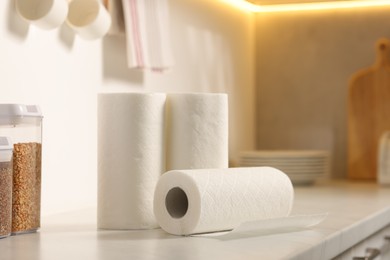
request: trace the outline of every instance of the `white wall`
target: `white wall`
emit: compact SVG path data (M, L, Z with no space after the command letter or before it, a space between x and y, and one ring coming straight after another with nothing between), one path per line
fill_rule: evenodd
M252 14L246 13L215 0L170 0L172 41L176 65L169 73L162 74L126 69L125 38L110 36L98 41L89 42L79 39L65 25L52 31L45 31L28 25L15 14L13 0L0 1L0 102L37 104L41 106L44 114L42 212L44 215L96 205L96 156L97 152L96 135L96 94L100 92L123 91L139 92L144 91L171 92L228 92L230 101L230 157L235 160L238 150L252 148L254 144L254 25Z
M333 177L345 178L347 170L347 155L346 150L347 142L346 115L347 101L347 88L350 77L357 71L374 63L375 57L375 43L378 38L385 37L390 38L390 7L293 12L262 14L257 14L256 35L257 39L256 48L257 57L256 62L257 78L256 82L257 96L257 149L329 149L333 154Z

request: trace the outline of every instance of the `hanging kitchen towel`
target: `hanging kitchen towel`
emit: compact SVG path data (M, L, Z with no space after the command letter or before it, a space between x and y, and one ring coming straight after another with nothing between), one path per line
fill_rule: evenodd
M213 93L177 93L177 94L167 94L167 133L168 137L167 144L167 170L188 169L223 168L228 168L228 101L227 94Z
M126 30L127 48L127 59L129 68L150 69L156 71L162 71L170 68L173 64L173 60L170 42L169 13L167 0L122 0Z
M153 199L155 187L160 176L164 171L165 164L164 147L165 142L164 133L165 101L167 95L158 93L104 93L98 95L98 228L107 229L146 229L158 227L153 211Z

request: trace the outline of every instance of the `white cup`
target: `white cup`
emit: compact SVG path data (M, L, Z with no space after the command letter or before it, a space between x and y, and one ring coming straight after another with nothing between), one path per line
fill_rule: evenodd
M69 12L67 18L67 22L70 27L82 38L88 40L92 40L100 38L107 34L110 28L111 24L111 18L105 7L103 5L99 0L72 0L69 5Z
M65 0L16 0L16 10L19 15L28 22L37 26L43 29L49 30L57 27L61 25L65 20L67 16L68 10L68 2Z

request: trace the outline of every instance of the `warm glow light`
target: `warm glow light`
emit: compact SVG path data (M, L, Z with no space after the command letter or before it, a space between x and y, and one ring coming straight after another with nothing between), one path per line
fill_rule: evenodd
M259 12L259 10L260 6L256 5L246 1L242 0L221 0L222 2L226 2L226 3L236 7L243 10L248 11L255 12Z
M254 12L277 12L300 11L316 10L337 9L356 8L371 7L386 6L390 6L390 0L371 0L349 1L337 1L327 2L305 3L289 4L267 5L256 5L243 0L221 0L237 7L244 10Z

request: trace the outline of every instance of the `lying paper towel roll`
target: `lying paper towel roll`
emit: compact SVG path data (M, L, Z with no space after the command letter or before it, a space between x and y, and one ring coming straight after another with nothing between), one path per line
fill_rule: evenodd
M168 172L162 175L157 185L154 198L154 213L160 226L169 233L177 235L187 235L200 233L230 230L238 227L241 223L264 219L285 217L289 215L293 204L293 187L289 178L282 172L272 167L255 167L253 168L207 169L195 170L177 170Z
M183 93L181 94L169 94L167 98L168 137L167 148L167 170L186 169L228 168L228 103L226 94L194 93Z
M98 99L98 228L109 229L145 229L158 227L153 212L153 198L155 187L160 176L164 171L165 162L164 149L164 122L166 94L112 93L110 94L99 94Z

